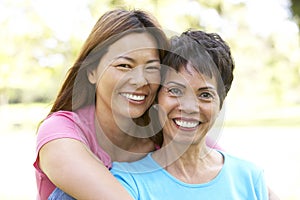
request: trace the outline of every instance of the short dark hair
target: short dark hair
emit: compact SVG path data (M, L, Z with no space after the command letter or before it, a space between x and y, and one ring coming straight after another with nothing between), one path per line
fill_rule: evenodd
M179 36L173 36L170 41L171 46L169 53L165 57L162 64L165 66L162 75L162 81L164 78L164 74L169 66L177 71L182 67L186 67L189 62L195 69L201 73L210 77L215 76L218 86L218 92L220 99L220 107L222 107L225 98L229 90L230 90L233 79L234 62L231 53L230 48L222 38L218 34L214 33L207 33L203 31L197 30L191 30L184 32Z

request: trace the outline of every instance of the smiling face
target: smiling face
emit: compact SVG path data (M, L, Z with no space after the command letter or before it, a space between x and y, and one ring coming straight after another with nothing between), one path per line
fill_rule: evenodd
M164 143L167 144L172 141L177 143L192 144L198 144L203 138L212 126L216 119L219 112L219 108L220 100L217 91L217 85L216 81L198 72L191 66L188 63L186 68L181 67L178 72L172 69L168 70L162 87L158 94L159 114L160 123L163 124L163 129Z
M107 115L111 113L118 117L137 118L144 114L144 113L151 105L155 97L160 81L160 61L156 43L154 39L147 33L129 33L108 47L108 51L102 58L96 70L90 72L88 76L91 83L96 84L96 109L98 113Z

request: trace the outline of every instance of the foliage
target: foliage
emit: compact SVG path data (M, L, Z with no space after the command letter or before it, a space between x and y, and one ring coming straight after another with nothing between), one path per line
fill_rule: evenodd
M291 0L291 9L295 18L295 20L297 21L299 28L300 26L300 2L297 0Z
M63 66L70 65L70 61L73 57L79 46L77 41L72 38L68 41L64 43L57 38L53 31L38 14L31 3L27 1L17 1L19 2L4 1L2 6L9 11L1 22L2 29L7 31L2 31L0 40L1 44L0 49L0 104L6 102L10 103L29 102L45 102L52 100L58 88L57 87L63 75L60 75L66 71Z
M256 30L249 20L255 16L249 17L249 4L245 1L214 0L210 1L202 0L167 0L163 1L153 0L106 0L100 1L92 0L84 2L80 1L79 8L75 5L77 1L72 1L68 10L64 10L60 13L56 8L48 8L52 18L59 19L54 22L49 22L37 5L39 1L22 0L18 1L2 0L0 6L1 18L0 23L3 31L0 32L0 103L35 102L47 102L52 101L60 86L67 70L72 64L84 40L97 18L109 9L119 7L132 8L141 8L154 14L169 33L169 35L177 34L190 28L201 29L211 32L218 32L230 45L236 62L235 81L231 93L233 97L232 104L243 107L251 101L251 105L259 107L281 105L287 103L294 104L300 101L298 93L300 89L300 65L299 32L292 32L279 27L287 24L291 25L295 23L291 18L286 18L279 22L276 29L269 32L262 30ZM72 18L74 25L64 31L63 27L69 27L71 22L64 19L72 9L77 14ZM296 16L299 16L299 2L292 0L292 9ZM265 27L269 26L270 21L265 21ZM54 26L61 24L58 29Z

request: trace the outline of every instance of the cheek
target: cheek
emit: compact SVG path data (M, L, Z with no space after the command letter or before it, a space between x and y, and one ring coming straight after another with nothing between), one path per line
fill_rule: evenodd
M145 74L145 78L146 78L148 83L151 84L160 85L161 79L161 77L160 72L154 72L152 73L147 73Z
M149 79L148 80L149 85L151 89L151 99L154 100L158 92L159 86L160 86L160 82L161 80L160 75L156 76L153 76L153 78Z
M150 84L151 92L153 96L154 94L154 97L157 95L158 89L160 85L158 84Z
M158 115L159 121L162 127L164 127L165 122L167 119L167 114L164 108L165 107L161 107L159 104Z
M163 125L166 117L166 112L165 99L161 93L162 93L161 90L158 94L158 106L157 104L158 108L157 106L158 110L158 114L159 120L161 125Z
M177 100L170 98L166 97L168 96L163 95L159 95L158 99L159 109L159 114L161 118L167 118L169 114L176 110L176 108L178 105L178 104Z
M97 86L97 95L102 96L111 97L111 94L112 96L114 90L116 89L115 86L116 86L114 78L109 78L106 76L102 78L98 81Z
M204 114L206 116L207 120L212 122L213 123L216 119L218 115L219 111L219 106L215 104L209 104L211 105L207 105L200 108L200 113L202 110L202 114Z

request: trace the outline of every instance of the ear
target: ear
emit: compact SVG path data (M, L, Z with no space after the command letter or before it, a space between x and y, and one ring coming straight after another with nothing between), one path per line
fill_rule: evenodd
M97 80L97 71L96 73L97 69L98 68L94 69L88 69L87 71L87 75L88 79L91 84L96 84Z

